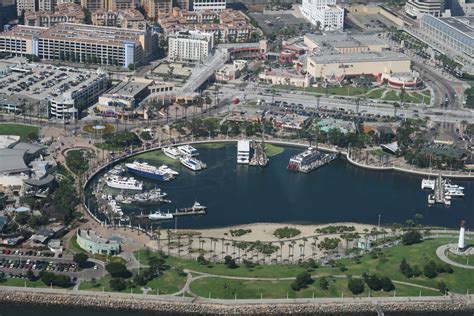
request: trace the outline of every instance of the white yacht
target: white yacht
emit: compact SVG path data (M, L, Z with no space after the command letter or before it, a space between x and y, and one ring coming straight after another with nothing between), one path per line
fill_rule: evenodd
M447 196L454 197L464 197L465 194L464 194L463 190L455 189L451 189L447 188L445 192L446 197Z
M178 148L174 147L166 147L162 148L163 153L168 157L175 160L179 160L182 155L182 154Z
M107 186L118 189L134 190L138 190L141 191L143 187L143 182L139 181L132 177L123 177L115 175L111 175L113 176L108 177L106 181Z
M176 176L180 173L172 169L166 165L161 165L163 166L158 167L158 170L161 172L172 175L172 176Z
M177 147L181 154L193 157L198 156L199 154L198 150L193 147L190 145L182 145Z
M155 211L154 213L151 213L148 215L148 219L153 220L169 220L173 219L173 214L167 213L163 213L159 211Z
M434 190L435 186L435 180L433 179L423 179L421 183L421 189L429 189Z
M249 164L250 158L250 141L246 140L239 140L237 146L237 163L240 164Z
M205 163L193 157L189 156L185 156L181 158L180 159L181 164L190 169L194 171L198 171L203 169L207 167Z

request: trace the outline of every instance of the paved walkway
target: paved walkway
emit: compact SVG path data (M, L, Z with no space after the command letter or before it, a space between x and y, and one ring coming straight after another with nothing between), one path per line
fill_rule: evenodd
M448 258L445 253L449 248L449 245L444 245L439 247L438 247L436 251L436 256L437 254L438 258L444 262L457 267L468 269L474 269L474 266L462 264L456 262Z

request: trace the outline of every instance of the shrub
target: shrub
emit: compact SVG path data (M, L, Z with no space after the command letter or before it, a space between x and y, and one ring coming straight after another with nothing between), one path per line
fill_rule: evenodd
M446 285L443 281L440 281L437 286L440 292L440 293L444 294L448 292L448 289Z
M48 286L52 285L55 286L66 288L71 286L72 284L71 279L69 276L63 275L57 275L51 272L43 271L41 271L39 275L43 283Z
M297 275L296 280L291 283L291 288L296 291L298 291L301 289L306 287L313 282L314 282L309 273L305 271Z
M329 286L329 283L325 277L322 277L320 280L319 285L321 290L328 290Z
M363 280L351 278L348 283L348 289L355 295L360 294L364 292L365 288Z
M205 258L202 254L197 257L197 262L202 265L208 265L209 263L209 261L205 259Z
M366 283L370 289L376 291L380 291L382 288L381 280L379 276L375 274L369 275L371 274L364 274L363 277Z
M236 230L230 230L230 233L232 237L239 237L252 232L251 229L238 229Z
M233 269L238 268L238 266L235 261L231 256L228 255L224 257L224 264L228 267L226 268Z
M142 286L146 285L147 282L142 274L138 274L134 276L133 280L137 285Z
M126 289L127 287L125 280L121 278L114 278L110 280L109 284L111 288L115 291L122 291Z
M396 288L395 287L393 283L390 278L389 278L385 276L383 277L381 277L380 280L381 288L384 290L382 291L388 292L392 291Z
M417 231L415 230L411 230L407 232L402 236L402 243L405 245L410 245L418 243L420 243L422 238L421 234Z
M399 267L402 274L406 276L405 277L409 278L413 277L413 273L412 269L408 263L406 261L404 257L401 262Z
M300 234L301 232L301 231L295 228L289 227L282 227L284 228L279 228L274 231L273 235L277 237L278 238L291 238L296 236Z
M85 267L88 259L88 255L84 253L75 253L73 257L73 261L78 264L79 267L81 268Z

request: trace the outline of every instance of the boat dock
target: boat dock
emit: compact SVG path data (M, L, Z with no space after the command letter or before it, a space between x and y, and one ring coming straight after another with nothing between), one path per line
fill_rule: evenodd
M175 212L170 212L169 214L173 215L173 218L177 217L186 216L202 216L207 214L207 207L206 207L202 205L197 202L195 202L193 206L177 209L176 208ZM140 214L133 217L140 218L148 218L149 214Z

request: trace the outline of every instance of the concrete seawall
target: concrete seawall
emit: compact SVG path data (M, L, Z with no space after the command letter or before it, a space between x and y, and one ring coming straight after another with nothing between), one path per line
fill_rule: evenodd
M233 314L261 315L280 314L351 315L376 311L375 306L385 312L412 313L444 312L449 313L474 311L474 304L472 298L468 296L444 297L417 297L353 298L286 299L240 300L213 300L185 297L160 296L117 293L109 293L86 291L76 291L52 289L6 287L0 287L0 304L21 304L51 306L63 306L86 309L117 310L157 312L168 314L200 314L210 315Z

